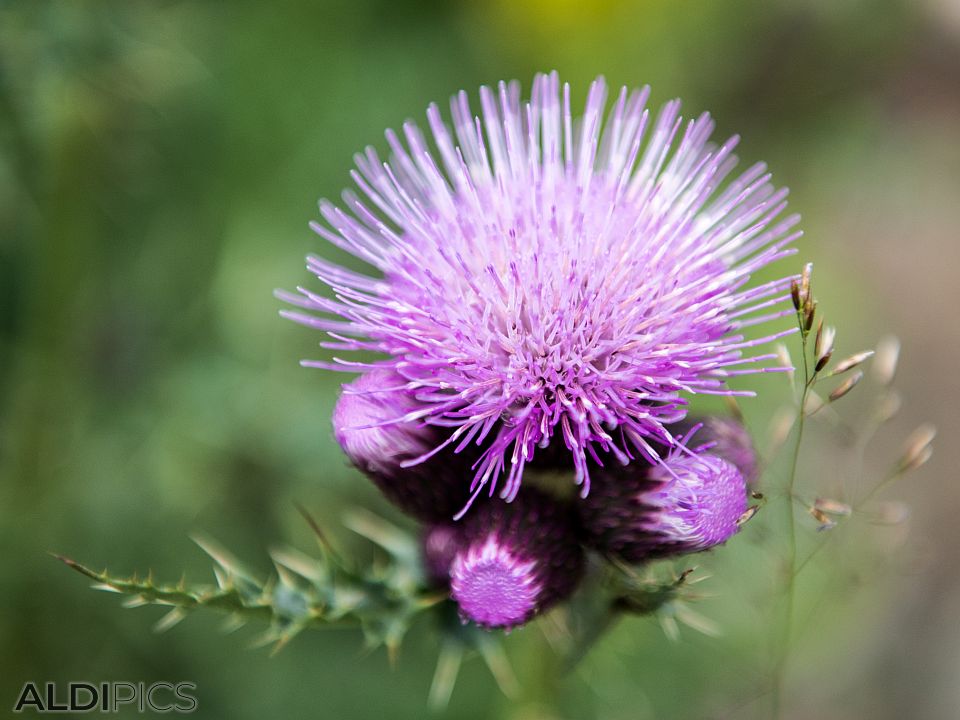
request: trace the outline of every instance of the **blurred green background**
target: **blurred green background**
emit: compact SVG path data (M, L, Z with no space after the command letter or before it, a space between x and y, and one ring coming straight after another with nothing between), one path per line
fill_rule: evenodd
M311 537L292 506L298 501L311 508L344 546L354 542L337 524L342 508L363 503L402 522L344 462L330 435L329 416L341 376L297 367L299 358L318 357L316 333L280 320L272 289L311 283L301 261L308 252L333 253L307 229L318 196L339 197L356 151L371 143L384 151L383 133L460 90L556 68L582 101L588 81L602 72L614 86L652 84L655 104L680 95L689 116L709 108L722 135L742 133L744 161L767 160L805 218L801 257L817 262L817 295L839 331L840 353L858 350L890 331L905 341L900 382L907 403L875 460L881 468L907 431L927 418L941 426L939 455L924 471L887 494L912 505L909 532L860 525L820 559L801 589L805 623L791 660L787 718L955 718L960 707L960 601L956 413L960 242L960 4L957 0L553 1L111 2L3 1L0 7L0 706L11 707L24 681L190 680L197 683L201 718L422 718L436 651L433 629L417 626L392 672L383 652L361 653L360 637L348 632L306 633L276 657L247 648L254 630L221 637L216 616L194 616L163 636L150 633L157 610L121 611L114 597L97 594L45 553L53 549L122 574L151 568L162 578L207 578L210 565L187 536L202 529L266 572L266 549L282 541L310 549ZM564 684L562 718L763 718L768 626L763 591L774 573L763 522L702 563L714 574L698 611L720 622L725 636L714 640L686 630L671 644L652 620L628 620ZM535 707L505 700L479 662L467 663L448 710L450 718L541 717ZM535 674L543 644L538 628L526 628L507 639L523 682ZM760 437L784 393L781 380L766 380L744 410ZM845 468L825 450L802 478L810 492L841 479Z

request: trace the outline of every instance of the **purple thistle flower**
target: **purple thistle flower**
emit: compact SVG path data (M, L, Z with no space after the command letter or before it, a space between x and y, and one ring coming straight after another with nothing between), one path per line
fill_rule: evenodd
M591 84L583 117L573 122L569 88L554 74L535 77L530 101L522 103L516 81L480 90L482 117L474 117L464 91L451 99L452 133L434 104L426 111L434 149L416 124L406 123L401 136L387 131L392 160L385 164L371 147L358 156L352 176L361 194L344 192L344 210L325 200L319 204L324 223L311 226L322 238L371 265L377 276L368 276L312 256L307 267L334 291L331 299L303 288L279 297L321 317L293 310L284 315L331 335L323 347L346 351L374 351L387 357L378 361L305 361L304 365L345 370L385 366L403 378L416 406L396 406L395 421L450 429L440 444L404 462L414 466L446 444L458 452L473 442L484 452L473 470L472 498L486 486L492 496L500 474L507 473L501 496L511 500L519 490L524 467L540 448L563 444L585 497L589 490L588 461L608 452L625 465L638 453L653 464L661 460L655 445L676 443L665 426L684 418L688 394L752 395L726 386L729 376L782 368L760 366L774 354L744 355L745 351L795 329L746 340L743 328L794 312L788 305L791 276L749 288L750 274L791 253L798 216L784 216L786 189L774 189L764 164L756 164L731 181L736 136L717 146L709 141L714 125L707 113L683 124L677 100L668 102L654 119L646 108L649 89L621 91L604 119L607 90L602 78Z
M405 379L388 369L373 369L343 387L332 417L335 438L353 464L371 479L386 497L401 509L420 520L437 521L449 520L469 500L465 478L469 476L469 464L465 458L448 451L428 465L420 464L408 469L404 467L404 463L423 454L442 441L442 432L417 421L396 421L420 406L407 388Z
M745 479L736 466L709 452L696 454L682 446L676 448L663 463L643 468L638 465L615 473L602 470L590 496L578 505L584 533L591 545L601 551L635 563L658 557L702 551L723 543L739 530L739 520L747 508L747 491Z
M572 593L583 575L584 554L576 539L575 518L571 507L531 488L526 488L512 503L484 502L463 520L463 541L450 566L451 597L457 602L462 616L484 627L512 627L522 624Z

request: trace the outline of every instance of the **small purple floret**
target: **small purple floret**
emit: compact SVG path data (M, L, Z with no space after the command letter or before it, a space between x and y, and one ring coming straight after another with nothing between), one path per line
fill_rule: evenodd
M654 510L645 524L646 530L660 537L665 545L676 545L685 552L704 550L724 542L739 530L738 521L747 508L746 484L742 475L734 465L712 454L706 453L699 455L679 455L663 465L652 467L650 473L651 487L641 495L641 502Z
M661 465L604 473L599 477L593 493L579 505L583 528L590 544L605 553L636 563L659 557L702 551L723 543L739 530L739 520L747 509L747 491L745 479L736 466L709 452L694 454L689 450L680 447Z
M451 569L451 585L452 595L458 603L462 614L484 627L510 627L524 623L533 615L537 608L538 599L543 589L536 577L536 560L521 560L499 542L495 531L491 533L484 542L471 545L468 551L457 555Z
M418 406L412 395L405 388L406 380L390 370L375 369L365 373L352 382L344 385L332 416L334 436L350 460L363 472L387 475L399 473L401 462L417 457L431 448L436 439L434 430L414 421L404 421L404 416L415 411Z
M458 605L463 617L485 627L507 628L522 624L570 595L577 586L584 570L584 554L578 542L572 508L532 488L524 488L523 492L510 504L494 500L482 500L462 521L465 543L456 554L450 569L451 596Z
M332 420L335 437L352 463L372 480L387 498L405 512L420 520L431 522L449 521L470 499L466 479L470 474L468 454L457 454L445 447L430 464L418 463L408 469L406 463L441 443L444 434L438 428L427 426L415 418L420 407L406 386L404 379L391 370L373 369L345 385L334 409Z

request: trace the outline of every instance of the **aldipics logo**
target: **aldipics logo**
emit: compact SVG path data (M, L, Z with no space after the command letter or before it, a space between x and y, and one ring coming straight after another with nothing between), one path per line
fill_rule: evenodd
M170 712L193 713L198 707L198 701L194 694L197 684L189 682L156 682L152 683L108 682L97 684L85 682L69 682L65 691L58 689L55 683L48 682L41 685L30 681L23 686L13 709L14 714L32 711L39 713L104 712L116 713L122 709L134 710L141 713L151 712L162 713Z

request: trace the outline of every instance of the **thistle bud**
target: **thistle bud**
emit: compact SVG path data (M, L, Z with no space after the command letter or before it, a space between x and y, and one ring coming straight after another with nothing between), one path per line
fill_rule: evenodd
M469 478L469 462L447 448L425 462L404 468L403 463L424 456L443 442L443 435L436 429L405 417L419 409L419 404L405 386L406 381L394 372L380 369L367 372L345 386L333 412L332 420L335 438L352 463L372 480L387 498L405 512L420 520L431 521L449 520L468 500Z
M748 509L746 481L736 466L710 452L694 455L685 449L676 453L659 466L629 467L603 473L596 481L590 495L580 504L581 518L585 533L591 544L601 551L635 564L653 558L701 551L723 543L739 530L741 518Z
M451 597L457 602L462 616L484 627L511 627L520 625L572 594L583 574L585 556L576 538L575 516L570 506L556 501L533 488L525 488L510 504L494 498L475 505L462 521L464 542L450 566Z

